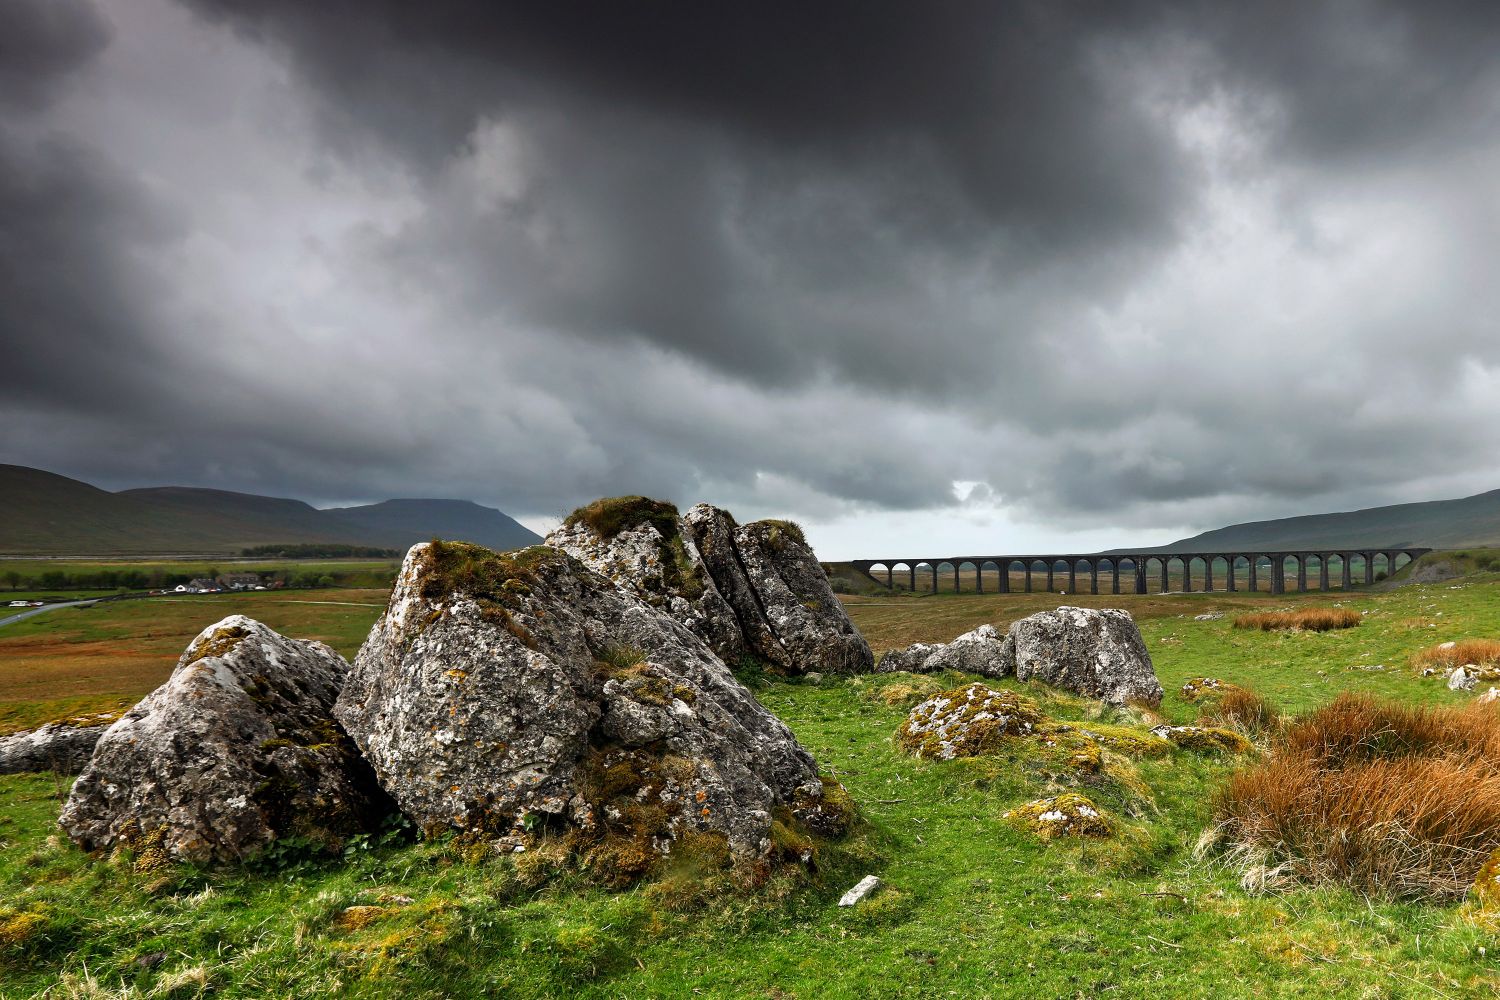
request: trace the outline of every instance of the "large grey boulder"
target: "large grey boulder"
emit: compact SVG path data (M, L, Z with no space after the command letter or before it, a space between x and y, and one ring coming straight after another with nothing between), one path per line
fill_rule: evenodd
M993 625L985 624L958 637L949 643L915 643L903 649L887 651L876 667L876 672L891 672L934 673L953 670L996 678L1008 676L1015 672L1014 644L1008 635L1003 637Z
M251 859L280 838L294 836L315 847L337 850L349 835L372 828L391 808L350 740L335 723L330 712L349 668L337 653L322 643L288 639L255 620L235 615L207 628L190 643L168 680L105 731L61 812L60 823L74 841L88 850L117 846L160 849L173 858L197 862L229 862Z
M643 497L624 497L598 501L575 512L545 539L548 545L563 549L592 569L684 623L726 662L736 663L750 651L735 612L718 591L691 536L683 531L675 506Z
M812 672L840 674L870 673L874 656L831 589L825 573L798 526L787 521L767 520L738 526L727 511L700 503L682 516L683 533L693 540L720 592L735 611L747 644L755 653L787 673L798 675Z
M1129 613L1120 609L1089 609L1066 606L1018 620L1011 625L1007 639L1013 646L1016 677L1023 682L1033 679L1117 706L1135 703L1158 706L1164 693L1140 632Z
M88 762L100 737L109 727L110 722L64 722L47 724L37 729L0 737L0 774L51 771L76 775Z
M685 624L731 665L751 653L786 674L869 672L874 657L833 593L822 568L796 525L783 521L763 521L741 526L726 511L701 503L680 516L673 505L640 497L603 499L576 511L546 540Z
M773 819L832 834L843 828L846 804L837 785L826 791L813 759L689 627L556 548L539 546L501 555L463 543L427 543L409 551L387 607L357 657L334 714L360 746L387 791L427 833L448 828L496 838L545 827L563 830L583 865L620 884L642 875L686 837L717 845L729 856L760 860L771 857Z

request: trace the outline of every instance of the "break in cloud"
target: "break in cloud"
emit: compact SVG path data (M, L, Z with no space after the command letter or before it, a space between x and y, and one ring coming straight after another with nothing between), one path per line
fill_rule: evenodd
M175 482L350 502L399 495L471 496L538 523L598 494L641 492L802 519L833 557L904 548L1087 548L1169 538L1235 520L1474 492L1499 486L1500 317L1500 7L1452 3L1202 4L501 4L196 0L10 0L0 17L0 457L118 486Z

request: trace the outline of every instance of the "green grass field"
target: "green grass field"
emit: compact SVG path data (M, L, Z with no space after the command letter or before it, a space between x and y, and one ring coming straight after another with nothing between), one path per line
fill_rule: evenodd
M1333 887L1257 896L1241 890L1235 873L1192 850L1211 819L1215 791L1239 761L1183 751L1135 763L1138 788L1108 777L1083 778L1028 750L970 761L924 762L904 756L890 742L905 713L875 696L900 675L809 683L755 680L757 695L856 797L868 825L804 880L778 879L749 897L730 892L700 898L649 885L622 893L589 888L572 875L547 878L528 860L477 858L448 841L375 847L344 860L269 870L137 874L124 860L90 859L58 837L54 821L67 781L43 775L0 779L0 996L175 997L796 997L1479 997L1500 993L1500 942L1449 906L1371 900ZM1407 665L1415 650L1448 639L1500 636L1500 579L1490 576L1345 598L1367 616L1358 628L1314 635L1233 630L1234 612L1332 603L1329 596L1201 595L1072 599L1135 611L1167 693L1162 712L1180 722L1198 714L1175 693L1187 678L1207 674L1245 685L1301 712L1348 690L1366 690L1414 702L1455 703L1468 699ZM80 649L98 642L154 663L131 674L134 695L158 682L196 629L231 610L252 614L294 635L323 637L350 654L379 609L334 605L278 605L256 594L198 600L165 619L123 604L0 630L0 704L47 705L52 675L84 680ZM1059 601L1046 595L966 596L850 600L850 613L877 650L920 640L946 640L982 622L1001 623ZM1002 821L1006 809L1075 785L1118 820L1128 835L1093 844L1044 843ZM851 911L835 907L838 895L869 871L880 873L888 888ZM1001 681L1042 700L1049 713L1074 720L1093 714L1088 703ZM18 670L13 639L45 646ZM351 604L381 597L346 593Z

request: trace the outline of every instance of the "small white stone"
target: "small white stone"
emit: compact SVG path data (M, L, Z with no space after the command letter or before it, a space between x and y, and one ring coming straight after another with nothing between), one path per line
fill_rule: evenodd
M850 907L867 898L881 886L882 882L880 878L871 874L863 878L840 898L838 907Z

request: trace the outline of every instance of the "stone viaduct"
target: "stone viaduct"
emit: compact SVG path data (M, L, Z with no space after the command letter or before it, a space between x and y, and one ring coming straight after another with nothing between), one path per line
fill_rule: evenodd
M1373 583L1381 560L1387 575L1432 550L1428 548L1382 548L1376 549L1289 551L1265 551L1068 555L970 556L929 559L852 560L852 566L891 589L899 573L909 576L910 589L916 591L919 571L931 580L931 591L937 592L940 566L952 572L955 590L960 590L965 566L973 570L977 593L982 591L986 569L996 572L999 593L1011 593L1011 575L1018 565L1024 576L1024 592L1032 592L1034 577L1045 577L1046 591L1055 592L1064 579L1066 593L1079 593L1080 578L1087 581L1087 593L1098 594L1101 573L1108 576L1108 593L1120 595L1122 573L1133 580L1135 594L1148 593L1148 579L1159 579L1159 593L1168 591L1171 576L1181 577L1183 591L1192 592L1195 577L1201 581L1201 591L1237 591L1240 570L1247 570L1247 590L1259 590L1259 573L1268 572L1270 593L1286 593L1289 561L1296 591L1309 591L1309 567L1316 563L1316 590L1331 590L1330 562L1336 562L1341 588L1353 587L1352 565L1356 559L1362 561L1362 583ZM1215 587L1216 563L1219 567L1223 587ZM1171 563L1180 564L1174 573Z

